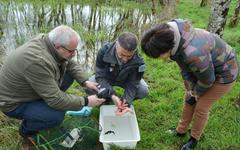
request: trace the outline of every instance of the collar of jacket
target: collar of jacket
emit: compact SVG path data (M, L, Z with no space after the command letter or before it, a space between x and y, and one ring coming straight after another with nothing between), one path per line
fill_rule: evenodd
M67 61L68 60L66 60L60 56L57 52L55 47L54 47L53 43L51 43L48 37L48 34L45 34L44 38L44 42L45 41L49 51L53 57L56 61L57 63L61 64Z
M188 20L179 19L175 19L172 21L176 22L181 36L181 38L182 38L186 41L183 43L183 47L186 48L190 43L194 37L195 33L195 30L192 25L190 21Z
M121 65L118 61L115 54L116 50L116 42L115 42L111 44L110 45L108 49L105 53L103 57L103 61L111 64ZM137 52L136 52L131 60L126 63L126 64L131 65L142 63L143 63L141 59L138 59L141 57L139 57Z
M118 64L119 65L118 61L115 55L116 47L116 43L115 42L111 44L110 45L106 52L104 53L103 60L105 62L113 64Z
M184 46L185 40L182 38L180 38L179 46L178 47L175 53L175 54L170 56L170 59L176 61L179 57L184 49L183 44Z
M174 46L172 50L171 51L171 55L174 55L176 52L179 46L181 36L180 35L177 23L175 21L172 21L167 23L170 27L170 30L174 32Z

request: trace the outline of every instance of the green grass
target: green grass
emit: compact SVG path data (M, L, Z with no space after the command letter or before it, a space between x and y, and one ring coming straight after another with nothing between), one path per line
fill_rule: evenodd
M175 62L168 62L156 59L151 59L144 56L147 68L144 77L150 87L150 92L149 96L142 100L134 102L135 109L141 134L141 140L137 145L136 149L141 150L147 150L151 149L156 150L175 150L189 138L189 135L182 139L170 136L165 131L172 127L176 127L181 115L182 106L183 102L184 88L178 67ZM234 150L240 149L240 97L240 82L238 77L236 84L230 93L229 93L213 106L209 118L209 120L204 133L196 149L199 150L208 150L212 149L217 150L221 150L225 149ZM181 0L178 7L179 18L186 18L190 19L195 27L203 28L207 27L210 10L210 6L204 7L199 7L198 3L191 0ZM17 127L20 123L13 119L9 119L0 114L0 149L17 149L16 141L20 141L17 133ZM240 25L236 28L228 28L228 21L224 31L223 38L236 49L240 61ZM141 5L130 2L111 1L106 4L105 1L100 1L99 4L103 3L106 7L111 7L115 5L131 10L137 6L143 13L149 13L150 12L149 4L145 3ZM68 92L74 94L83 95L84 93L78 89L81 87L75 83ZM233 1L229 13L229 18L233 14L236 1ZM97 118L99 114L98 108L93 111L93 117ZM85 0L84 4L88 3L92 6L96 4L94 2ZM103 149L99 142L95 147L95 149ZM92 34L88 38L94 38ZM106 35L103 35L104 40ZM74 3L78 3L75 0Z

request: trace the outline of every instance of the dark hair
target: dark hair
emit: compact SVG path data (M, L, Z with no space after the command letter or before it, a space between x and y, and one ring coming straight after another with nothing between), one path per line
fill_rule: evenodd
M129 51L133 52L132 51L136 50L137 46L137 38L135 34L129 32L125 32L123 33L119 36L117 40L120 46L126 50Z
M158 58L160 55L165 53L174 48L174 32L171 30L169 25L165 23L159 25L158 25L157 25L145 32L141 40L141 47L145 54L153 58Z

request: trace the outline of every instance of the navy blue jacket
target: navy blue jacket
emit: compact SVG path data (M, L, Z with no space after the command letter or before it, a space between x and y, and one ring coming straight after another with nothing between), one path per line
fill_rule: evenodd
M111 91L110 93L114 93L114 91L112 87L112 85L117 85L121 86L125 89L124 92L123 98L126 99L130 105L135 97L138 86L140 81L143 76L144 71L144 67L145 67L143 58L136 52L131 60L124 64L119 64L118 60L115 53L116 53L115 42L113 43L108 43L103 46L99 51L97 56L96 65L96 73L95 77L97 82L103 87Z

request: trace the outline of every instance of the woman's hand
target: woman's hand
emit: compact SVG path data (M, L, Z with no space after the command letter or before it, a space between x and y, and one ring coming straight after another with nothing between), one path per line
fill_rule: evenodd
M199 97L200 96L197 96L192 90L188 90L190 91L187 91L187 95L193 97L195 97L196 102L197 101Z

